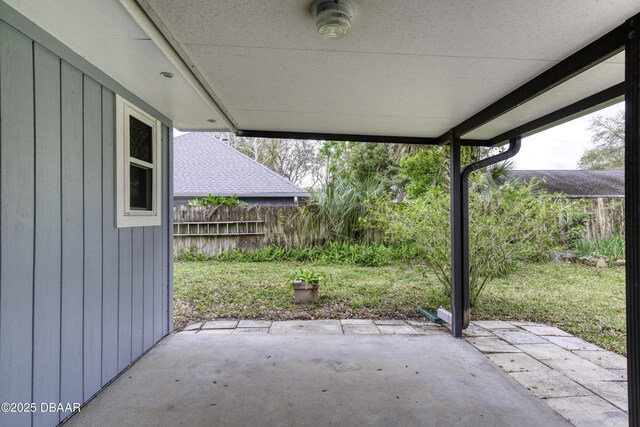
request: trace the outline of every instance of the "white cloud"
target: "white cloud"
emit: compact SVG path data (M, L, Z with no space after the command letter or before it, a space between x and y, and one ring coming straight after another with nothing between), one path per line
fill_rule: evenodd
M513 159L515 169L532 169L536 170L565 169L576 169L579 158L591 144L591 133L588 129L592 118L599 115L611 116L617 112L624 109L624 103L619 103L596 112L544 131L523 139L521 150Z

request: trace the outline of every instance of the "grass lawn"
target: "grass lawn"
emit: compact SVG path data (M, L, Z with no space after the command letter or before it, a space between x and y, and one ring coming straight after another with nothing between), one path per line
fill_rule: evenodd
M277 320L287 319L358 318L418 318L417 305L434 310L439 306L451 306L433 276L423 274L419 268L407 264L379 267L362 267L339 265L317 266L318 270L330 276L320 287L320 297L317 303L304 307L294 303L291 288L285 283L284 274L300 265L287 262L257 263L207 261L203 262L176 262L174 268L174 326L181 327L191 320L203 320L217 318L255 318ZM478 304L472 311L472 319L526 320L557 326L588 341L625 355L625 301L624 266L605 269L597 275L592 267L566 263L524 264L517 273L489 284Z

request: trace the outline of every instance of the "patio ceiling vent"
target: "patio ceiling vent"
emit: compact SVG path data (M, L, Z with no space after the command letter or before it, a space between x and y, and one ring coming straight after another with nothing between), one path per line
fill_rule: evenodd
M311 13L316 19L316 29L321 36L327 39L336 39L341 38L347 33L350 28L354 9L353 4L347 0L316 0L311 7Z

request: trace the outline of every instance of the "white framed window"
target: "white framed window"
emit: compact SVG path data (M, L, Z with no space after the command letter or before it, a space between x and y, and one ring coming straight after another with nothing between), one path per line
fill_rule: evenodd
M131 103L116 94L116 206L117 212L116 216L118 228L161 225L161 148L161 125L159 121Z

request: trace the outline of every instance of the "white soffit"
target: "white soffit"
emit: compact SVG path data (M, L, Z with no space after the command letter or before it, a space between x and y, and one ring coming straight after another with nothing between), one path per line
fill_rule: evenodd
M417 136L438 136L499 98L640 12L640 3L635 0L565 0L558 2L543 0L488 0L444 2L439 0L354 0L356 11L349 34L341 40L325 40L316 33L314 20L309 11L311 1L287 0L258 1L250 0L193 0L186 2L167 0L138 0L167 32L193 63L240 129ZM489 137L590 95L621 81L624 66L618 57L613 59L538 98L535 103L517 109L467 136Z
M12 7L66 45L143 100L174 121L174 127L181 129L206 130L215 130L224 128L220 119L134 21L117 0L4 0ZM174 76L171 80L159 75L163 71L171 72ZM209 119L217 120L213 124L207 121Z

